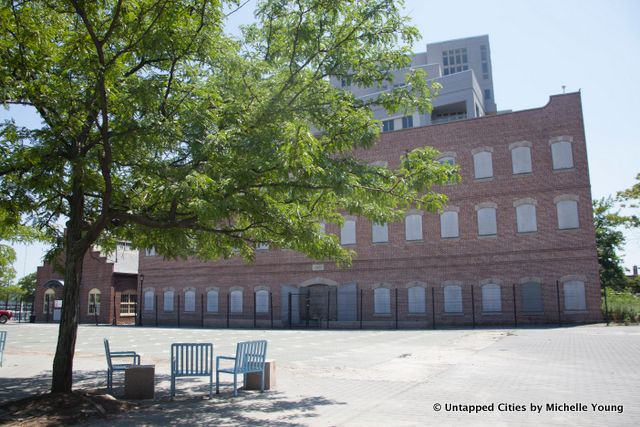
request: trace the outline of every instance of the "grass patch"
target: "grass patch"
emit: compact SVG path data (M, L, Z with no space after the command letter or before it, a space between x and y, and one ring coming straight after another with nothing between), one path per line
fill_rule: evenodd
M626 325L634 323L640 323L640 298L632 293L629 289L621 291L615 291L610 289L606 289L607 302L610 320L616 323L620 323ZM606 317L604 299L603 297L602 306L603 313Z

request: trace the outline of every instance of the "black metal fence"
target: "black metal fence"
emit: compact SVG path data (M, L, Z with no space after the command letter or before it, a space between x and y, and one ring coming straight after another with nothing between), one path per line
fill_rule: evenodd
M33 305L32 301L20 300L15 300L13 301L4 301L0 302L0 309L11 311L13 315L12 320L20 323L29 322L33 313Z

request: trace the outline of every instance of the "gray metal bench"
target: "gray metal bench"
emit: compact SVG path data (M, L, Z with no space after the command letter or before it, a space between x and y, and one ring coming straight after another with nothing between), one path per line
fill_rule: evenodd
M255 341L238 342L235 357L221 356L216 357L216 393L219 394L219 373L225 373L232 374L234 378L233 381L233 395L237 397L237 375L257 372L261 374L261 392L264 392L264 373L267 345L267 340L259 340ZM234 367L220 367L220 360L230 360L234 361Z
M113 382L113 372L118 371L123 371L132 366L140 365L140 356L135 351L122 351L114 352L110 351L110 348L108 339L104 338L105 353L108 365L107 376L107 388L111 394ZM122 358L131 358L131 363L114 363L114 359L119 359Z
M175 397L175 382L177 377L189 377L208 376L210 381L209 388L209 397L212 397L213 368L213 344L209 343L174 343L171 347L171 397Z
M7 331L0 331L0 367L2 366L3 362L3 356L5 344L6 343Z

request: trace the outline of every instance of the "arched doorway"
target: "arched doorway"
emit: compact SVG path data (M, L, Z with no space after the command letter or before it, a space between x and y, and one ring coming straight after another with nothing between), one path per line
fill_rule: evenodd
M328 322L337 320L337 283L327 279L316 278L303 282L300 286L300 291L299 295L300 319L307 327L326 327Z

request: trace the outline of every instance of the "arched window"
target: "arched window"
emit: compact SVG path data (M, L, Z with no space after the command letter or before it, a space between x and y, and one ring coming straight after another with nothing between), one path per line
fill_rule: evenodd
M426 312L426 307L425 288L421 286L414 286L409 288L408 289L408 313L413 314L421 314Z
M150 311L154 310L155 298L155 294L153 289L146 289L144 292L144 310L146 311Z
M390 289L383 287L379 287L374 290L374 314L390 314L391 311L390 306Z
M388 242L388 226L386 223L380 224L374 222L372 225L372 243L379 243Z
M564 196L559 196L554 199L556 205L558 225L558 229L575 229L579 228L578 207L578 197L571 195L562 195Z
M462 291L461 286L457 285L448 285L444 287L444 309L445 313L463 313L462 304Z
M212 313L217 313L219 310L219 294L218 290L209 290L207 293L207 312Z
M100 300L101 294L100 289L94 288L89 291L88 298L88 314L100 314Z
M522 304L522 312L530 312L534 313L543 311L542 295L541 284L536 282L529 282L522 284L521 288Z
M233 313L238 314L243 312L243 292L240 290L233 290L230 294L230 312Z
M521 233L537 231L536 208L534 199L521 199L514 203L516 210L517 232Z
M55 296L55 291L52 289L47 289L45 292L44 296L43 313L53 313L54 304Z
M196 295L194 290L189 289L185 291L184 296L184 311L187 312L195 312L195 303Z
M483 312L501 312L501 290L499 285L492 283L486 284L481 287L482 291L482 308Z
M492 206L484 206L482 207L477 207L477 212L478 234L480 236L497 235L496 208Z
M458 212L453 210L442 212L441 216L441 238L455 238L459 237L458 218Z
M551 145L553 168L555 170L568 169L573 168L572 141L572 137L557 137L559 138L554 138L550 141Z
M481 149L473 154L474 170L476 179L480 179L493 177L492 156L492 152L488 149Z
M566 311L582 311L586 310L586 305L584 283L578 280L565 281L563 285L564 291L564 305Z
M405 232L407 241L421 240L423 239L422 222L422 215L416 213L407 215L405 219Z
M509 149L511 150L512 168L512 172L514 175L521 174L532 173L531 150L531 143L527 141L515 142L517 143L510 144Z
M265 289L256 291L256 313L269 313L269 292Z
M356 221L352 219L346 219L341 229L341 244L345 245L356 244Z
M164 312L172 312L174 309L174 291L172 290L165 290L163 296L163 308Z

